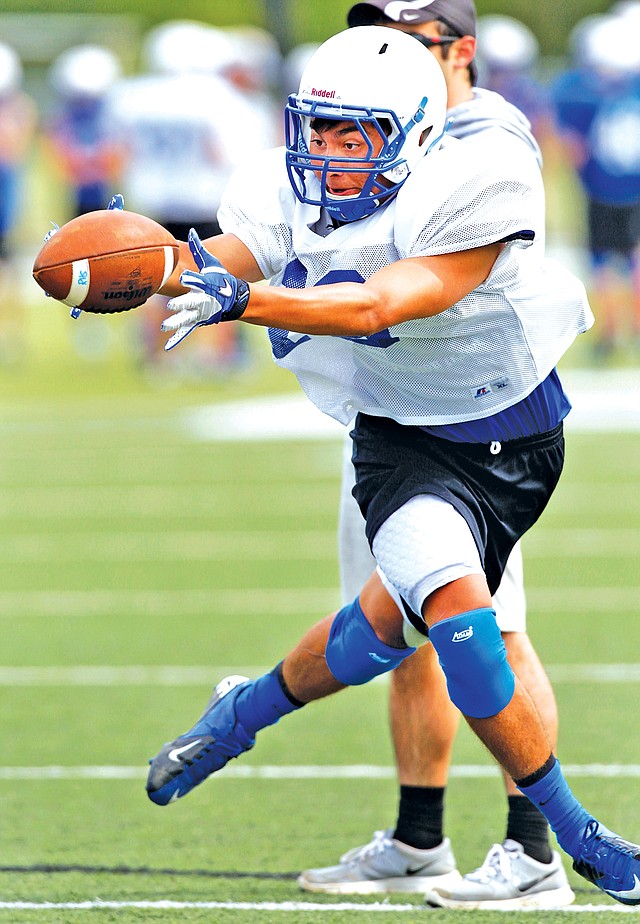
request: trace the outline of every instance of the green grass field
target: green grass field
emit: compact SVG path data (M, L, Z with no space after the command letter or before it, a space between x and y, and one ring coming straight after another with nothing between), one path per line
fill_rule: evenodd
M341 445L337 439L225 440L213 427L208 438L193 428L194 412L208 404L293 389L293 381L264 367L237 380L185 382L143 378L125 354L94 365L74 359L61 325L34 342L28 361L0 371L0 519L0 727L0 922L153 921L263 922L440 921L456 913L425 910L417 897L393 897L388 908L366 911L371 900L354 898L341 910L335 898L303 894L295 884L297 870L329 863L395 819L396 795L386 717L386 685L380 682L314 705L260 734L256 749L178 804L162 810L146 800L146 760L165 741L190 725L207 699L211 684L230 671L255 673L273 665L311 622L338 604L335 534ZM569 429L567 469L550 509L524 544L531 634L557 685L561 722L561 755L577 795L612 828L640 839L640 741L633 729L640 677L638 606L640 533L640 433L585 433ZM490 844L504 835L505 799L490 759L465 728L458 738L445 823L463 872L479 864ZM600 906L582 919L605 923L620 909L569 871L579 904ZM508 914L510 921L566 921L566 913ZM476 913L478 924L504 920L504 914ZM128 319L118 319L118 336L126 337Z

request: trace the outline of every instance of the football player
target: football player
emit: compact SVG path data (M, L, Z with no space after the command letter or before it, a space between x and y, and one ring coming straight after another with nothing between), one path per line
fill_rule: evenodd
M491 601L515 542L540 516L559 479L563 461L562 421L571 408L555 370L557 361L593 320L582 283L555 262L525 254L543 220L541 174L533 153L526 163L519 140L476 146L472 159L463 143L445 138L446 86L439 64L421 43L397 30L364 26L345 31L322 44L305 69L298 92L288 102L286 148L262 154L238 170L228 186L218 218L225 233L205 247L193 231L166 293L186 292L172 300L167 349L174 347L199 326L237 320L268 327L275 362L294 372L306 394L321 410L353 429L356 499L365 518L367 536L379 567L357 598L332 617L325 650L300 649L297 657L253 682L233 677L219 685L199 722L161 750L151 762L146 791L157 805L175 801L252 745L257 730L341 685L361 684L398 666L429 638L443 667L450 699L518 787L542 812L579 873L623 904L640 904L640 849L609 831L582 807L570 790L531 699L509 665ZM271 286L251 285L267 278Z
M391 720L401 783L398 818L394 830L375 835L371 843L349 852L344 862L330 868L304 871L299 881L304 889L343 893L401 890L421 892L442 882L442 869L455 870L450 847L443 833L443 801L451 750L459 715L450 702L432 646L426 646L391 675ZM443 69L447 85L451 134L468 139L490 130L520 136L527 151L540 154L524 117L495 94L473 89L475 13L472 0L439 0L418 11L415 4L381 2L359 3L349 13L349 24L389 23L412 33L430 48ZM505 844L491 848L479 880L475 873L456 888L454 901L477 905L506 900L523 904L533 901L568 900L572 897L558 856L550 850L546 821L531 802L523 797L507 777L509 808ZM521 553L518 544L510 557L494 603L511 665L531 692L554 746L556 738L557 715L552 689L527 636ZM340 558L344 603L354 598L375 566L364 532L364 522L351 493L354 481L350 439L346 433L340 516ZM305 50L305 64L317 45ZM523 878L530 886L524 893L519 885ZM416 857L421 861L421 873L416 876ZM424 704L423 691L428 691L429 709ZM544 246L540 235L535 246ZM388 6L393 20L383 10Z
M459 712L451 705L433 647L428 644L391 674L390 719L400 786L397 820L394 829L377 833L369 844L350 850L336 866L303 871L298 883L306 890L338 893L380 892L395 890L422 892L439 883L443 863L451 863L451 852L443 830L444 793ZM504 133L522 140L523 157L542 157L525 116L496 93L475 87L476 16L472 0L437 0L429 4L374 0L354 5L348 13L349 25L390 25L415 36L429 48L443 70L447 87L449 134L467 140L499 144ZM463 907L485 907L508 902L515 907L546 902L570 902L573 897L558 855L550 849L547 821L507 776L508 815L504 843L491 847L484 863L455 886L451 900ZM493 602L510 664L530 692L554 748L557 743L557 710L552 687L526 632L526 610L521 549L518 542L510 557ZM350 437L346 434L340 505L339 538L342 596L344 604L355 597L375 566L364 532L364 522L351 493L354 481ZM544 249L544 234L538 234L530 252ZM421 874L416 876L416 856L423 863Z

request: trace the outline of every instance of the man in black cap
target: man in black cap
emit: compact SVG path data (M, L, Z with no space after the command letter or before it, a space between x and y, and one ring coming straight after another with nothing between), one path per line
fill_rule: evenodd
M427 22L437 22L448 27L452 36L476 36L476 13L473 0L412 0L371 0L371 2L357 3L349 11L347 19L349 27L382 23L388 26L394 23L408 27Z
M377 833L371 843L348 852L337 866L303 871L298 881L304 890L344 894L401 890L418 892L443 887L443 894L431 893L436 902L452 907L503 907L540 901L566 905L574 899L558 854L550 849L548 824L536 807L520 793L511 779L504 775L509 806L504 843L492 847L483 866L458 882L451 848L443 830L444 795L459 714L451 704L433 647L428 645L390 674L390 718L400 786L399 807L395 828ZM448 95L449 133L460 138L480 137L507 131L520 137L526 150L542 158L525 117L497 94L475 88L476 13L472 0L373 0L352 6L347 17L349 26L382 25L411 33L429 47L443 69ZM526 632L526 608L522 576L521 551L517 545L493 602L511 665L531 693L555 747L557 737L557 710L552 687ZM364 520L351 494L354 479L350 441L346 441L340 516L340 564L344 601L353 599L375 566L364 532ZM530 884L523 893L522 880Z

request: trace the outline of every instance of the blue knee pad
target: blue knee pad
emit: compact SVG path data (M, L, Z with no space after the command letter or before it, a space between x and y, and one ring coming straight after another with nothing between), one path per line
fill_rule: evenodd
M445 675L450 698L463 714L475 718L486 718L497 714L511 702L515 687L515 678L512 670L506 659L506 649L496 622L494 609L482 608L463 613L446 619L429 628L429 637L433 644Z
M335 678L340 682L349 686L363 684L378 676L395 668L407 657L415 652L416 648L398 649L390 647L379 640L364 614L357 598L338 612L331 627L325 653L327 665Z

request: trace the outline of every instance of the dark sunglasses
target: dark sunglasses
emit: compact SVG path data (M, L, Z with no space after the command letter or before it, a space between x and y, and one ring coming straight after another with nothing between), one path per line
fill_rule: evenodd
M420 33L412 32L408 32L408 34L417 39L423 45L428 48L451 44L459 40L460 36L448 36L428 37Z

